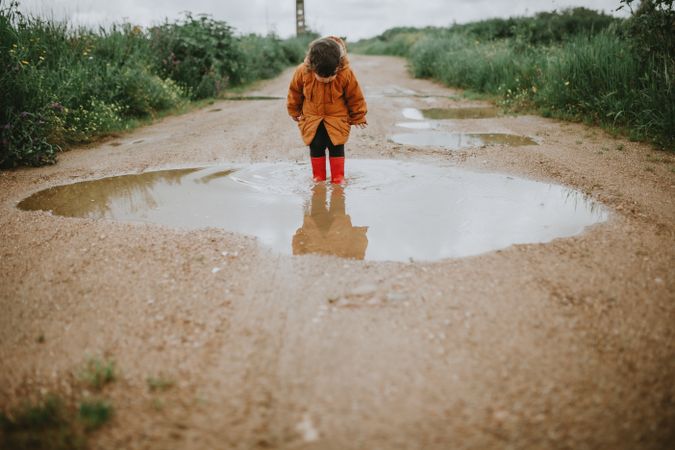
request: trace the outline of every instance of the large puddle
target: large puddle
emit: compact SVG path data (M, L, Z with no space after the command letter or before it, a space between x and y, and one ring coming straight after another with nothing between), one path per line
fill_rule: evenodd
M520 243L546 242L556 238L577 235L587 226L608 219L606 210L576 191L564 187L499 174L473 172L457 168L386 160L348 160L346 166L348 179L345 187L311 183L308 164L278 163L168 170L120 176L54 187L32 195L17 205L23 210L50 210L55 215L153 223L184 228L218 227L227 230L256 236L265 245L285 254L323 253L358 259L406 261L413 260L433 260L474 255Z
M496 133L455 133L432 131L424 131L422 132L393 134L390 139L394 142L405 145L418 146L442 147L454 150L469 148L474 148L492 145L501 145L516 146L537 145L537 142L526 136Z

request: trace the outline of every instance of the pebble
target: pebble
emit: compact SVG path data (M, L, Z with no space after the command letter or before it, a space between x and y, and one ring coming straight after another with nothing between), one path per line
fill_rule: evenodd
M214 274L220 271L222 269L219 267L214 267L211 272Z
M363 284L354 288L350 293L350 295L355 296L366 296L374 294L376 292L377 288L375 285L371 284Z
M408 296L406 294L399 292L389 292L386 296L387 301L394 302L401 302L407 300L408 300Z
M319 440L319 432L315 427L309 414L304 414L302 421L297 424L295 428L302 437L305 442L313 442Z

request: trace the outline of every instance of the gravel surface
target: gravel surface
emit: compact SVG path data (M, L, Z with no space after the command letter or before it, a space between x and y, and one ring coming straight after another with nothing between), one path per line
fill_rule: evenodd
M402 59L358 56L351 58L369 102L369 129L354 130L347 148L347 173L350 157L450 163L467 169L505 173L574 187L609 207L610 219L577 236L541 244L519 245L474 257L427 263L368 262L313 255L296 257L280 255L257 244L254 238L213 229L186 231L161 226L58 217L45 212L21 212L14 205L35 191L65 183L155 169L233 163L307 160L308 154L282 100L219 101L205 109L174 117L96 145L65 152L56 166L0 172L0 409L5 410L51 390L66 396L87 395L77 375L88 356L114 358L120 376L101 393L115 405L115 418L90 439L94 449L482 449L495 448L651 449L674 448L675 428L675 157L646 145L613 138L600 129L530 116L508 116L445 122L444 130L520 134L533 138L540 145L521 147L494 146L450 152L439 148L402 146L389 141L406 107L480 106L435 83L409 78ZM285 96L290 71L251 90L250 95ZM150 390L146 378L159 376L174 383L168 390Z

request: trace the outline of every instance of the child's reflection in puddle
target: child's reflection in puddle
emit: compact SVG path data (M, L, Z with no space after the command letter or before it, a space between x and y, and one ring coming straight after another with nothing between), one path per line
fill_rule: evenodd
M351 222L351 218L345 213L345 196L343 187L338 185L331 185L330 205L327 205L327 197L328 189L325 184L321 183L314 186L311 200L309 205L307 205L302 227L296 231L292 241L293 254L297 255L309 253L331 254L341 257L359 259L364 259L368 241L366 235L368 227L354 227Z

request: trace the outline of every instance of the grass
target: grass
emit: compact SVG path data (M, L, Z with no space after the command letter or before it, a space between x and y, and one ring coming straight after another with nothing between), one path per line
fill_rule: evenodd
M47 397L44 401L33 404L26 404L7 415L0 415L0 428L2 432L0 439L0 448L10 450L77 450L84 449L86 441L84 435L70 412L61 398L52 395Z
M33 403L26 403L7 414L0 413L0 448L10 450L82 450L86 449L87 433L99 428L108 422L113 414L113 408L109 402L102 400L90 400L82 401L77 409L70 408L62 398L52 394L41 401Z
M165 391L173 387L175 383L171 380L159 376L157 377L148 377L146 380L149 389L154 392L159 391Z
M88 386L96 390L101 390L106 385L114 381L116 377L115 363L111 360L104 360L97 358L90 358L87 362L80 376L83 381L88 384Z
M632 34L639 18L627 20L613 18L581 8L566 11L538 14L531 18L494 19L446 28L399 28L390 30L375 38L359 42L353 48L364 53L382 53L408 57L410 71L415 77L432 78L448 85L465 89L496 98L499 105L514 111L534 111L545 116L603 126L614 134L623 135L634 141L649 141L664 149L675 150L675 60L671 54L664 55L653 45L647 52L641 44L648 39L653 27L637 35ZM654 13L661 19L675 20L675 12L670 10Z
M81 402L79 408L79 419L83 424L87 430L93 430L99 428L110 420L113 414L113 410L112 406L109 402L98 399L93 400L89 400Z
M102 427L113 417L114 409L110 401L98 398L77 399L77 395L67 399L55 394L49 394L37 401L27 401L12 410L0 411L0 449L7 450L84 450L87 446L88 434ZM80 378L88 387L100 390L106 385L114 381L116 376L115 364L111 361L92 358L86 362Z

